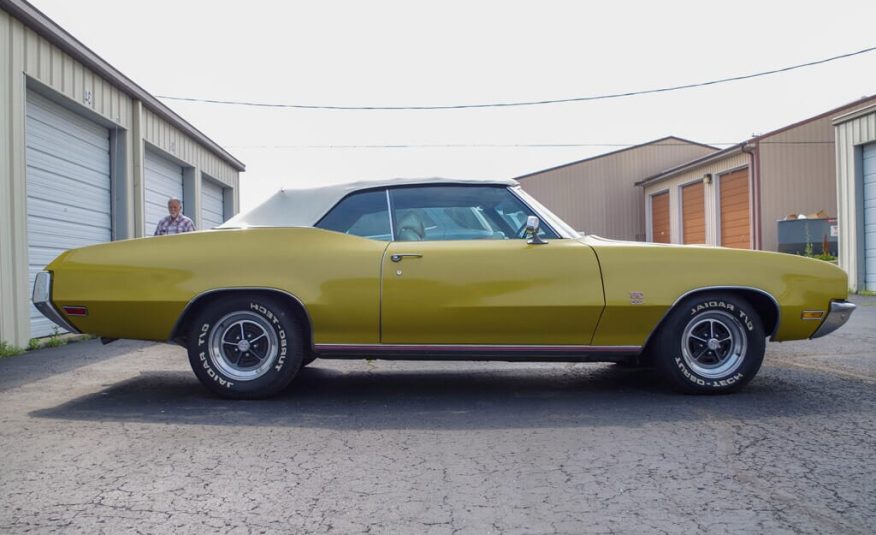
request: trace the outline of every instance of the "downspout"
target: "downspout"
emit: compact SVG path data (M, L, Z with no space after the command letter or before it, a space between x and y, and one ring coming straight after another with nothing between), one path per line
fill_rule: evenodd
M744 143L741 150L749 155L751 160L750 166L751 172L752 191L751 202L753 231L752 234L752 248L758 250L762 250L762 229L761 206L760 171L759 144L756 140Z

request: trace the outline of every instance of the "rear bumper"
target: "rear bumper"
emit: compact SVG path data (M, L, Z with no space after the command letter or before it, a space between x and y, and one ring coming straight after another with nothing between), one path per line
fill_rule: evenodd
M838 329L846 323L856 308L855 304L844 301L832 301L827 315L819 327L810 338L818 338L829 334Z
M51 301L52 273L43 271L37 274L34 285L32 296L32 301L35 307L46 317L59 326L73 333L80 333L80 331L68 323L65 319L55 308Z

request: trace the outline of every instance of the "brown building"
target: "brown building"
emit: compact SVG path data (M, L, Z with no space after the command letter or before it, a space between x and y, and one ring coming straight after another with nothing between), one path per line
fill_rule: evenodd
M518 177L522 187L577 230L609 238L641 241L645 239L645 227L643 199L641 191L634 186L637 180L673 166L715 152L716 148L675 137L666 137L654 141Z
M823 211L829 216L837 216L836 154L832 118L875 101L876 97L868 97L730 147L668 169L638 182L645 190L644 214L647 240L675 243L700 243L740 248L749 248L778 251L777 222L790 214L808 214Z

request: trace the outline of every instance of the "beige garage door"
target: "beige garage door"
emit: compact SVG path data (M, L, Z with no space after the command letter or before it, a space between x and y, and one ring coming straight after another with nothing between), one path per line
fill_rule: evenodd
M659 243L670 243L669 193L665 192L651 197L651 220L652 236L651 241Z
M720 198L720 223L721 245L726 247L751 249L750 230L749 188L748 168L720 176L719 180Z
M704 186L702 182L697 182L682 188L682 217L683 243L688 244L705 244L705 221L704 198Z

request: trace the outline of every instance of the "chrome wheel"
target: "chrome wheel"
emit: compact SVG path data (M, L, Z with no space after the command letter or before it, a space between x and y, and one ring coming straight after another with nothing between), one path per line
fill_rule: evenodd
M747 346L747 338L745 328L737 318L723 311L712 311L698 316L687 324L682 334L682 356L689 369L707 380L724 378L735 372L741 365L745 357Z
M276 333L266 318L248 311L236 311L223 316L211 329L209 340L209 357L212 364L228 377L240 381L251 381L263 376L274 364L278 356L279 342Z

